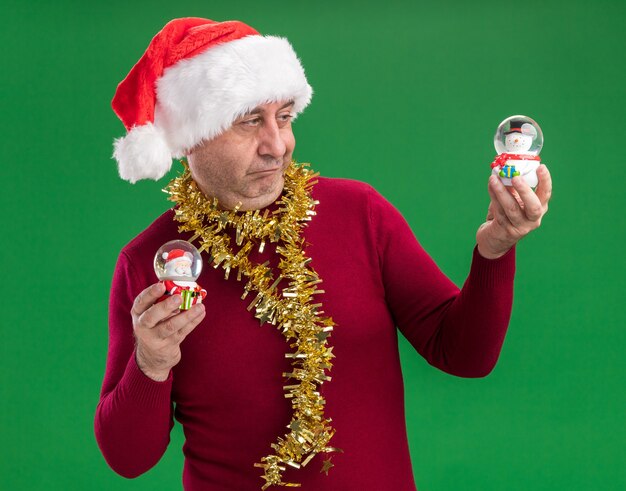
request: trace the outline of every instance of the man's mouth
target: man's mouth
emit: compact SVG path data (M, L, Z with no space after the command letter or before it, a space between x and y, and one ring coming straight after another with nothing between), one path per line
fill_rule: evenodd
M282 170L282 167L275 167L273 168L267 169L263 169L251 172L250 175L268 175L276 172Z

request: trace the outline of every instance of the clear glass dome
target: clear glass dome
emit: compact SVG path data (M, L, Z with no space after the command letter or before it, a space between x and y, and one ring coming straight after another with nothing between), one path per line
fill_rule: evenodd
M186 241L180 240L174 240L166 243L159 248L154 258L154 270L157 276L160 281L170 280L175 281L196 281L202 270L202 261L200 253L194 245Z
M520 115L516 115L507 118L499 124L494 137L494 145L498 154L506 153L532 155L539 155L543 145L543 134L539 125L532 119L526 116Z

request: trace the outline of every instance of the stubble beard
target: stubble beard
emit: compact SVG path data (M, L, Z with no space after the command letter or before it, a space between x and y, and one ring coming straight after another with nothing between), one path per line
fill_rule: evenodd
M255 185L254 181L249 183L245 192L239 194L245 194L248 198L247 202L242 204L242 210L256 209L263 208L270 205L278 199L282 193L284 185L284 168L274 175L265 177L259 179L266 179L270 181L261 185L253 191L252 189Z
M217 198L219 208L224 209L232 209L241 203L241 211L263 208L270 205L280 197L284 186L284 173L292 159L278 159L267 157L249 167L255 171L280 165L282 169L266 176L260 175L256 177L247 173L242 176L238 177L226 172L219 172L219 169L226 169L236 167L235 163L228 161L218 165L200 166L195 169L197 183L201 184L200 189L208 199ZM233 184L240 184L234 188ZM256 182L264 180L268 182Z

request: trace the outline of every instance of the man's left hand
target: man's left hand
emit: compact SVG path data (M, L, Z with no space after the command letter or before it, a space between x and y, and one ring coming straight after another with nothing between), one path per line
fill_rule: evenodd
M552 183L550 174L546 166L542 164L537 168L538 183L535 193L522 177L517 176L512 179L512 187L507 188L496 176L492 175L489 180L488 191L491 198L487 216L487 221L480 226L477 232L476 237L479 253L485 258L494 259L503 255L521 239L533 230L540 226L542 218L548 209L548 204L552 191Z

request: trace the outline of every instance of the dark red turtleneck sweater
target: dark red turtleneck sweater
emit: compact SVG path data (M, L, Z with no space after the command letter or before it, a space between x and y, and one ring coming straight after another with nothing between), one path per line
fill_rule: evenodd
M336 356L329 381L320 388L327 401L326 412L337 432L330 443L344 452L332 455L333 466L327 475L319 472L324 456L316 456L305 469L285 471L285 481L302 483L301 491L415 490L405 426L403 383L398 350L396 326L431 365L460 377L486 376L496 363L505 335L511 311L515 263L513 250L497 260L485 260L475 250L469 276L461 291L444 275L422 249L401 214L368 185L350 180L320 178L312 193L319 202L317 214L305 229L306 251L322 280L325 293L318 296L325 312L338 324L329 340ZM246 308L249 302L240 299L243 288L234 275L224 281L222 270L206 267L197 282L208 291L206 317L181 345L182 359L165 382L154 382L137 369L130 309L136 294L157 280L151 265L155 252L164 242L181 237L170 209L122 250L115 270L110 299L110 337L106 372L95 420L96 437L107 462L119 474L133 478L154 466L166 449L174 416L182 425L185 433L183 482L185 490L256 491L262 486L261 470L252 465L271 452L270 444L286 432L291 413L289 400L284 398L282 373L289 371L288 346L274 326L259 323ZM268 246L263 254L254 252L249 259L261 262L275 259L275 248Z

